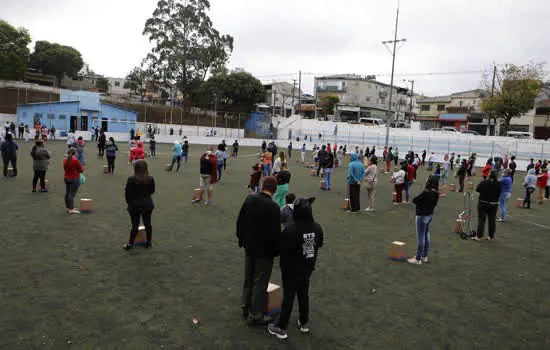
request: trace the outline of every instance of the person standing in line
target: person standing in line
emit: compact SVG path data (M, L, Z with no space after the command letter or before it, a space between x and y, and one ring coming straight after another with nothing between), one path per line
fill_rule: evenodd
M528 170L528 173L524 180L525 196L523 204L523 208L526 209L531 209L531 194L535 192L537 185L537 178L536 176L534 167L533 167Z
M13 171L12 177L17 177L18 173L17 166L17 152L19 147L15 141L13 141L13 134L8 132L5 136L5 141L1 144L0 148L0 152L2 156L3 164L3 174L4 178L8 178L8 165L11 164Z
M23 139L24 131L24 123L20 123L19 127L18 128L18 139Z
M393 156L394 166L397 166L398 165L399 157L399 149L397 147L394 149Z
M105 149L108 166L108 170L109 174L113 175L114 173L115 167L115 163L116 155L118 151L118 147L115 142L113 137L110 137L108 142L105 145Z
M76 141L76 136L74 132L74 130L70 130L67 136L67 148L71 148L75 145Z
M424 190L412 200L416 207L416 231L418 240L417 255L407 260L408 263L419 265L421 264L428 263L428 254L430 246L430 225L433 219L434 211L438 203L439 196L438 191L438 178L434 176L430 176L427 181Z
M422 165L425 166L425 161L427 152L425 151L427 150L423 150L422 155Z
M156 136L152 135L149 143L150 149L151 157L155 157L156 155L156 142L155 137Z
M275 161L273 164L273 168L272 170L273 176L276 176L281 170L281 164L285 162L285 157L284 152L280 151L279 156Z
M396 167L396 173L395 171L391 178L390 182L394 184L396 196L396 201L395 199L394 205L398 205L402 204L402 194L406 180L407 173L405 172L404 168L406 168L408 163L404 162L402 168L398 169Z
M344 147L340 146L337 152L337 167L342 167L344 152L343 153L343 148Z
M446 197L447 195L447 182L450 170L450 168L449 157L447 153L444 157L444 161L440 171L441 191L440 197Z
M478 184L476 191L479 192L478 213L478 229L476 235L471 239L479 242L484 235L485 222L488 218L489 235L488 240L493 241L496 231L496 217L499 200L502 190L502 186L498 179L498 174L495 170L489 173L489 177Z
M135 132L133 128L130 130L130 140L134 140L135 134Z
M74 148L70 148L67 152L67 157L63 163L64 172L65 192L65 211L69 214L80 214L80 211L74 208L74 200L76 196L78 190L80 186L80 174L83 173L83 169L81 163L75 156L77 152Z
M222 141L223 151L222 149L223 153L222 155L223 161L223 168L224 172L226 170L228 154L228 147L225 141L225 140Z
M281 238L280 207L271 199L277 190L277 180L273 177L268 176L264 180L262 187L262 192L249 195L243 203L239 212L236 224L236 235L239 247L245 249L245 269L242 296L242 314L249 325L265 325L271 322L272 318L264 315L264 310L267 303L267 288L271 276L274 258L279 255L279 247Z
M323 246L324 237L322 227L313 219L312 206L315 198L305 199L301 198L295 201L293 216L294 223L283 231L281 241L280 265L283 283L283 299L280 316L277 322L268 326L268 332L280 339L288 338L287 330L293 307L295 295L298 297L299 313L298 325L301 333L309 333L309 286L311 277L315 267L319 249Z
M84 160L84 153L85 143L82 137L83 136L80 136L75 143L74 147L75 147L77 153L76 154L76 158L80 161L81 165L85 165L86 164Z
M98 143L98 157L101 159L103 159L105 150L106 142L106 136L104 132L102 131L101 131L99 136Z
M484 180L487 179L492 169L492 158L489 158L487 161L486 165L482 168L482 175Z
M137 141L137 146L133 148L130 151L130 155L129 162L133 167L137 160L143 160L145 157L145 153L143 149L143 144L141 141Z
M233 145L232 148L232 156L234 157L238 157L239 145L238 141L236 140L235 140Z
M267 177L272 175L272 166L273 160L272 162L273 155L268 149L263 155L264 177L265 176Z
M55 140L56 138L56 129L54 125L52 125L52 127L50 129L50 139Z
M260 167L257 163L252 168L252 172L250 175L250 179L249 183L247 187L248 188L254 193L259 192L260 190L260 181L262 173L261 172Z
M466 159L463 159L460 164L459 168L458 168L456 176L458 177L459 183L459 190L458 192L462 193L464 190L464 183L466 175L467 162Z
M433 151L428 159L428 171L433 171L433 165L435 161L435 155Z
M215 153L217 160L216 166L218 179L217 177L217 182L220 182L222 177L222 173L224 169L224 155L223 144L219 144Z
M282 209L281 207L281 225L282 223L284 229L286 229L291 226L294 222L293 218L294 204L296 197L293 193L289 193L285 196L285 200L286 204Z
M125 189L125 199L131 223L131 228L129 242L122 247L126 250L132 249L139 229L140 219L142 220L145 227L146 235L146 240L145 247L148 248L152 247L152 228L151 219L154 206L152 196L155 192L155 182L153 177L148 174L148 166L145 160L141 159L136 161L134 165L134 175L127 178Z
M322 168L324 169L328 154L327 150L326 149L326 145L322 145L322 147L318 154L319 163L318 166L317 170L316 175L318 178L320 176L320 172Z
M41 137L45 144L47 142L49 131L48 127L44 124L41 128Z
M374 158L369 160L368 166L365 172L365 186L367 193L367 207L364 211L370 212L375 211L375 199L378 176L377 160L378 159Z
M454 169L455 153L453 153L455 152L451 153L451 156L449 161L450 165L450 170L453 171Z
M287 147L288 153L288 157L289 161L291 161L292 151L292 141L290 141Z
M94 128L94 132L92 136L92 141L94 141L94 139L97 143L98 141L99 133L99 128L97 126Z
M187 163L189 154L189 143L187 139L185 139L182 146L182 156L181 158L185 160L185 163Z
M327 158L326 158L323 171L324 171L324 185L323 189L327 191L331 191L332 189L332 176L334 165L334 156L332 152L328 152L327 154Z
M202 201L203 196L205 189L207 192L207 199L204 205L206 206L210 205L212 201L212 197L214 186L217 181L217 159L216 155L212 152L213 148L209 146L207 150L200 158L200 190L197 196L192 201L192 203L197 203Z
M362 163L358 159L357 153L352 153L350 157L349 169L348 174L347 180L349 191L349 196L350 212L354 213L358 213L360 209L360 187L365 175L365 169Z
M393 150L391 146L389 149L389 150L384 149L384 160L386 164L385 174L389 174L390 173L390 169L393 158Z
M406 173L406 177L404 185L405 193L405 200L402 204L409 203L410 199L410 190L416 179L416 178L415 174L416 170L415 166L405 162L403 165L403 169Z
M281 164L281 171L277 174L276 178L278 183L277 186L277 190L273 196L273 199L281 208L284 207L285 203L286 194L288 193L289 185L291 177L291 173L288 170L286 161Z
M530 169L534 169L535 167L534 159L532 158L531 158L526 170L529 171Z
M38 180L40 180L40 192L48 192L45 183L45 179L46 173L48 169L50 156L48 150L44 146L44 142L41 140L37 140L34 147L32 149L30 154L33 160L33 168L34 174L32 182L32 192L35 193Z
M182 154L182 146L179 141L176 140L172 149L173 153L171 164L168 171L170 171L171 172L175 164L176 162L177 164L176 172L177 172L181 171L180 170Z
M266 152L267 146L266 141L264 140L261 145L262 154L264 154Z
M306 144L304 143L301 149L301 162L304 163L305 163L306 149Z
M505 218L507 209L506 210L507 203L511 197L512 185L511 172L509 169L505 169L503 173L503 177L498 181L500 181L502 190L499 199L500 217L496 219L499 222L505 222Z
M539 191L539 197L538 195L539 200L539 204L543 204L544 199L545 195L545 191L548 183L549 178L548 173L548 169L546 168L542 168L539 175L537 175L537 187Z

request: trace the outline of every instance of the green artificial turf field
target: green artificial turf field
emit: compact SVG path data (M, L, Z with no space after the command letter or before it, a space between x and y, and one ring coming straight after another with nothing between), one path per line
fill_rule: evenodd
M19 154L19 176L14 179L2 179L0 183L0 238L4 248L0 256L0 349L422 349L550 349L550 280L548 272L550 201L529 211L514 208L516 198L521 196L523 173L517 174L512 200L509 204L510 221L497 226L496 241L476 243L462 240L453 233L457 214L463 207L463 195L454 192L441 200L433 220L431 264L415 266L389 260L390 243L395 240L407 241L407 256L415 253L414 207L408 206L394 207L391 203L391 186L382 174L377 189L377 212L354 215L342 211L342 201L346 196L346 168L334 170L333 192L319 191L319 178L312 178L307 169L292 162L290 191L300 196L317 196L313 213L324 229L325 240L311 284L311 334L303 335L294 327L289 327L289 340L281 341L268 335L265 328L249 328L240 315L240 295L244 266L243 251L238 248L234 233L236 216L247 191L248 175L256 149L241 147L241 157L229 161L222 183L216 186L212 206L191 205L192 190L198 187L198 158L205 146L192 146L190 160L179 174L162 171L168 160L169 145L158 145L162 156L148 160L150 172L156 180L155 209L153 215L154 247L148 250L140 248L127 252L120 248L128 240L129 218L125 210L123 190L126 178L132 172L127 163L127 146L118 158L115 176L105 175L94 144L88 143L85 172L87 181L76 197L94 199L94 213L70 216L63 211L64 184L61 164L66 146L60 141L47 145L53 155L48 176L50 193L31 193L32 164L29 144L22 144ZM412 191L416 195L428 173L422 169ZM280 271L275 265L272 280L280 283Z

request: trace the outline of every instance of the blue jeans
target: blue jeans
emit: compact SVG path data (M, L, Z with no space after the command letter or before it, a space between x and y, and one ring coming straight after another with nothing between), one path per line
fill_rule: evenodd
M324 171L324 186L326 190L328 190L332 189L332 176L333 168L325 168Z
M84 153L83 151L81 152L77 152L76 156L75 158L79 160L83 166L84 165L85 165L84 157Z
M410 198L410 188L414 182L415 181L406 181L405 184L405 188L406 202L409 202Z
M511 192L502 192L499 199L500 215L501 220L503 220L505 219L506 211L506 207L507 203L511 197Z
M433 216L434 215L420 216L416 216L416 226L418 242L418 246L416 255L416 259L420 261L422 257L427 257L430 245L430 225L432 221Z
M223 162L221 163L218 162L217 165L217 171L218 177L218 181L221 181L223 168Z
M264 176L271 176L272 164L264 164Z
M186 159L185 160L186 163L188 160L188 152L182 152L182 158Z

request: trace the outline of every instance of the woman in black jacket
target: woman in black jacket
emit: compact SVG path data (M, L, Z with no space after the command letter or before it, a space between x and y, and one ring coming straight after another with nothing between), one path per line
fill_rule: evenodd
M152 246L152 229L151 220L152 212L154 208L154 204L151 196L155 193L155 185L154 178L149 175L147 163L143 160L136 160L134 167L134 175L129 177L125 189L125 197L131 221L131 229L129 242L123 248L127 250L132 249L135 239L137 235L140 221L141 218L145 227L147 239L146 246L148 248Z
M459 192L463 192L464 190L464 181L466 176L467 168L467 163L466 159L462 159L461 163L457 172L457 174L459 181Z
M496 217L500 195L502 188L501 184L498 180L498 172L493 169L487 179L482 181L477 187L475 191L479 192L478 213L478 228L476 236L472 237L472 240L480 241L484 234L484 228L486 219L488 218L489 235L488 240L493 241L496 229Z

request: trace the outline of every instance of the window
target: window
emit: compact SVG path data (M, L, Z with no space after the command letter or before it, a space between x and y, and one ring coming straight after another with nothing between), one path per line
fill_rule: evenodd
M66 115L59 115L59 120L66 120Z
M48 119L55 119L55 114L48 114Z
M370 97L366 97L366 101L369 102L370 102Z
M346 82L342 82L341 86L342 84L342 87L345 87L346 86Z
M445 111L445 105L438 105L437 107L437 111Z
M463 101L459 101L459 106L463 106L464 101L463 103Z
M421 111L430 111L430 105L421 105Z
M116 81L115 84L116 87L119 87L120 86L120 82Z

